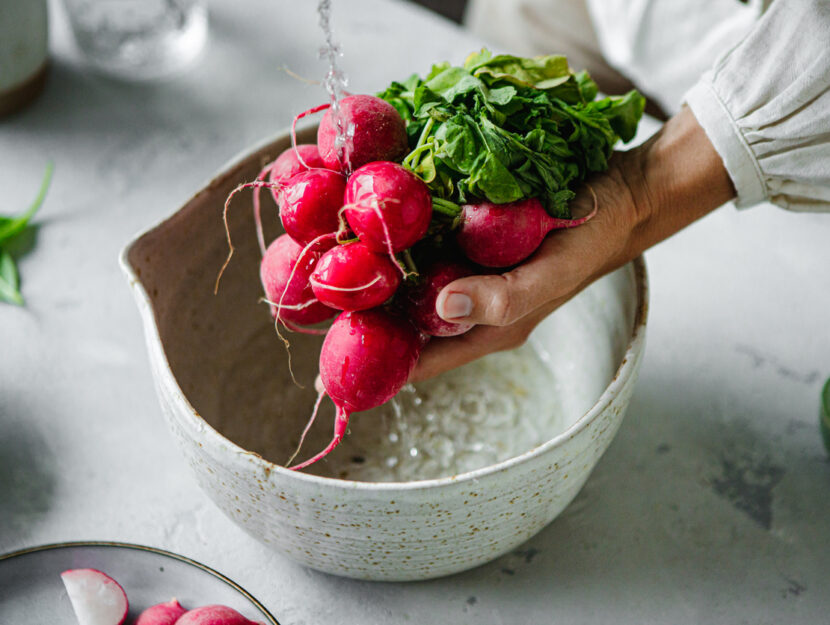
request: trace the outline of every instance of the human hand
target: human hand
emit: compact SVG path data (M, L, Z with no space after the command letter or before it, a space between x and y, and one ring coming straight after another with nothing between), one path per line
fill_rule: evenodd
M467 277L453 282L442 290L436 303L437 313L447 321L471 321L478 324L466 334L449 338L432 339L425 348L410 379L414 382L427 379L493 352L515 348L524 343L533 329L549 314L595 280L635 258L644 251L734 197L734 188L720 158L689 109L684 108L651 139L640 147L613 155L608 171L589 180L599 206L595 217L577 228L554 231L528 260L504 274ZM571 203L574 218L591 211L594 199L586 187Z

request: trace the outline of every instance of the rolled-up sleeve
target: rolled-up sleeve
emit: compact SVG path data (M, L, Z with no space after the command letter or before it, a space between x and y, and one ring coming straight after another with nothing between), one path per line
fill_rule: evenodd
M796 211L830 211L830 3L826 0L775 0L747 36L718 60L686 94L686 101L722 159L737 191L736 206L747 207L765 201Z

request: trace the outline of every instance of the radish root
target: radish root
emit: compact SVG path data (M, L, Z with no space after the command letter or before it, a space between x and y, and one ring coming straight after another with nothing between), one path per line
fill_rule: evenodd
M297 380L294 374L291 361L290 342L281 333L279 327L281 322L288 330L298 331L310 334L316 334L316 332L310 330L306 332L297 329L297 325L280 319L281 311L284 307L283 301L299 266L305 255L311 248L326 238L334 236L333 233L319 235L311 241L302 249L295 262L292 268L287 281L285 285L279 301L276 306L275 325L275 332L285 346L288 356L288 368L293 381L299 388L304 388Z
M381 280L382 276L378 275L374 279L367 283L356 287L339 287L322 283L318 281L312 276L310 276L309 281L313 286L316 286L334 291L343 292L358 292L369 288Z
M305 438L315 420L319 410L322 400L326 395L325 390L318 392L318 396L314 405L313 412L302 433L298 444L295 450L288 460L285 464L285 468L289 468L301 449Z
M229 249L229 253L218 274L215 283L214 294L218 294L219 284L224 273L230 262L235 250L230 233L228 219L228 212L232 198L239 192L245 189L258 187L277 188L281 186L274 183L257 180L258 181L243 183L237 186L228 196L225 202L223 212L223 222Z
M349 421L350 413L344 408L337 405L337 408L334 425L334 432L333 439L325 449L309 459L299 464L289 468L296 471L304 468L316 462L326 456L338 446L346 432Z
M309 115L315 114L323 110L330 108L331 104L327 102L326 104L322 104L307 110L294 117L291 128L291 137L292 147L299 162L308 169L311 169L302 158L297 149L296 129L296 125L299 120Z

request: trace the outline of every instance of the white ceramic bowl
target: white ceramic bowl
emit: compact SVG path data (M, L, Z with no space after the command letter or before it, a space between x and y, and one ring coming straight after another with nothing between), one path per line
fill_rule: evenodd
M217 296L213 295L214 280L227 252L221 214L225 197L238 183L254 179L260 167L291 144L285 134L237 159L170 218L139 236L124 249L121 259L143 319L150 359L163 411L186 461L192 467L202 488L224 513L253 536L306 566L338 575L371 580L421 580L467 570L510 551L551 522L577 494L618 429L631 395L644 348L648 284L642 258L599 280L541 324L530 340L553 354L552 367L569 379L566 388L569 424L543 444L509 460L468 473L438 479L400 483L357 482L289 471L262 458L289 452L308 415L314 392L291 385L284 351L275 338L264 307L259 303L258 256L251 218L250 195L242 194L232 205L228 223L237 249ZM294 370L300 379L314 379L319 338L293 338ZM313 141L313 128L300 135L300 140ZM307 450L322 444L321 440L307 442Z

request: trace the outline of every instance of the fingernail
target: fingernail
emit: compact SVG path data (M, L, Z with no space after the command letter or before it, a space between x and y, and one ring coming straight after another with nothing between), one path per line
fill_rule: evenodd
M453 319L464 318L470 315L472 311L473 303L470 297L461 293L450 293L443 301L440 310L438 311L440 316L445 319Z

